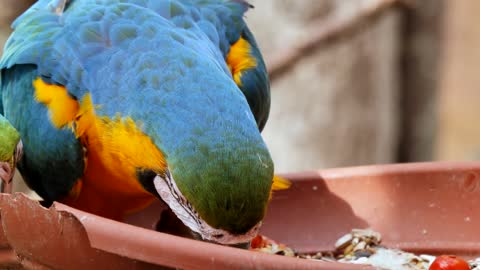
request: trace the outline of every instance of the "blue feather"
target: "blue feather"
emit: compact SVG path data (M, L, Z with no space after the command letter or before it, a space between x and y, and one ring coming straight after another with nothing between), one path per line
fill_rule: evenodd
M15 31L8 41L0 65L4 72L14 72L23 65L34 67L21 83L28 84L37 75L49 82L66 86L70 95L81 101L87 94L91 95L98 116L113 118L118 115L132 118L144 132L165 155L170 170L184 196L194 204L201 205L198 210L211 221L219 219L226 224L214 224L243 234L263 218L273 176L273 166L270 155L258 129L257 123L244 93L235 83L225 59L232 45L247 31L243 16L249 6L245 1L211 0L72 0L60 16L48 8L49 0L40 0L13 24ZM14 93L14 87L10 87L2 100L28 100L27 108L36 108L31 114L41 111L44 119L48 116L42 104L32 104L32 93ZM217 210L217 204L224 205L224 191L231 197L243 198L246 202L233 203L232 209L251 209L240 216L231 211ZM76 148L69 160L75 160L79 156ZM195 196L201 189L210 191ZM264 72L264 65L254 72ZM9 110L19 111L10 104ZM72 147L78 147L78 142L72 142ZM56 194L41 194L51 198ZM23 125L19 119L15 125ZM68 142L73 138L69 137L63 140ZM47 127L46 134L53 132ZM46 136L36 134L40 139ZM41 177L35 173L32 177ZM64 185L72 184L68 180Z
M57 129L51 124L46 107L34 100L32 81L39 75L34 65L18 65L11 69L2 71L1 91L5 110L5 116L19 132L23 142L23 157L17 165L20 172L28 185L47 201L53 201L66 196L75 183L83 174L84 165L82 147L72 132L67 129Z

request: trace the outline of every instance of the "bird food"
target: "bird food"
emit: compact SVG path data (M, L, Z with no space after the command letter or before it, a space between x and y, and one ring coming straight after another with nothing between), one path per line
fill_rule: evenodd
M369 229L353 229L351 232L339 238L335 244L334 249L330 252L321 252L314 254L304 254L295 252L294 250L283 244L278 243L264 236L257 236L252 242L252 250L267 253L318 261L337 262L344 263L369 265L383 269L402 270L480 270L480 258L468 261L469 269L461 258L453 256L436 256L424 254L418 255L400 250L388 248L381 245L382 238L380 233L374 231Z

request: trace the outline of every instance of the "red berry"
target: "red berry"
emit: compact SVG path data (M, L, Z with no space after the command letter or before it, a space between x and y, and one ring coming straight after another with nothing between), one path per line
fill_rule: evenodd
M270 246L274 244L281 245L269 238L265 236L261 235L257 235L251 242L251 249L257 249L264 248Z
M464 260L458 257L451 255L441 255L443 256L438 256L431 265L429 269L430 270L470 270L469 264Z
M257 235L251 242L251 249L263 248L264 246L264 241L262 236L261 235Z

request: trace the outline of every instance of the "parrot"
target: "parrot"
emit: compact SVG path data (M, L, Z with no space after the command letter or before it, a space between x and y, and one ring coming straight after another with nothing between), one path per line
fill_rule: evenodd
M18 132L10 123L6 118L0 115L0 178L2 182L1 191L4 192L10 193L12 188L10 184L13 178L15 172L16 164L20 158L22 154L22 150L23 146Z
M274 190L287 188L289 181L275 175L272 158L261 133L268 119L271 101L269 80L264 60L254 37L243 17L252 6L244 0L39 0L12 23L13 32L6 43L0 63L0 89L2 114L19 133L23 144L23 156L18 160L17 167L28 186L47 202L58 201L81 210L115 220L122 220L126 215L142 210L156 200L164 202L197 239L222 245L245 246L257 235Z

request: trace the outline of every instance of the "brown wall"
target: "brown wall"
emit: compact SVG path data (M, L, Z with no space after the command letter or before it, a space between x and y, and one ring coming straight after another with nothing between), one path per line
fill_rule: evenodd
M443 76L439 79L442 83L442 97L439 104L439 115L440 119L438 133L439 133L437 153L436 158L441 159L455 160L480 159L480 48L480 1L448 1L448 11L445 58L445 62L442 70Z

